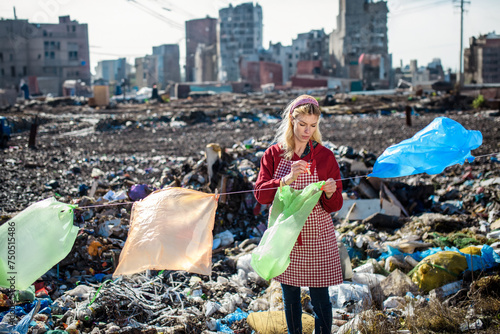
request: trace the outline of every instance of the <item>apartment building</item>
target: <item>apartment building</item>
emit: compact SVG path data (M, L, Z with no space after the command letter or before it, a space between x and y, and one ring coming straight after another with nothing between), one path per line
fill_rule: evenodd
M95 69L96 71L95 79L101 79L105 81L110 84L121 84L122 80L127 79L128 71L128 65L126 62L126 58L118 58L120 59L99 61Z
M139 87L151 87L156 84L162 89L173 83L178 83L181 81L180 74L180 63L179 44L165 44L163 45L153 47L153 54L138 58L135 59L136 81L136 85Z
M263 26L262 7L258 4L249 3L244 3L234 7L230 3L229 7L220 9L219 14L218 55L220 63L219 69L219 81L237 81L241 79L239 66L242 59L249 61L258 61L258 51L262 49L263 35Z
M162 85L173 82L177 83L181 81L180 68L180 53L178 44L165 44L153 47L153 55L158 57L157 67L158 65L158 83Z
M324 32L324 28L320 30L311 30L310 32L298 34L296 38L292 40L292 57L291 76L296 74L297 65L299 61L320 61L321 65L322 73L314 73L320 75L327 75L332 74L327 70L330 68L329 53L329 35Z
M339 0L339 13L337 17L337 28L330 35L330 39L329 52L332 64L335 69L334 75L338 77L360 79L360 72L359 59L362 54L369 55L379 55L380 62L384 67L380 72L382 77L379 80L389 80L390 70L390 58L388 54L387 21L388 10L386 1L360 0Z
M145 87L152 87L153 85L158 84L158 67L157 63L158 61L158 57L150 55L145 55L147 56L135 58L135 62L134 64L136 75L136 86L140 88Z
M292 51L292 46L284 46L279 42L273 45L270 41L268 52L269 50L271 60L282 66L282 85L286 85L290 78L295 72L296 64L294 68L294 65Z
M89 86L91 77L90 70L88 31L87 24L81 24L67 16L60 16L58 24L45 24L31 23L27 20L15 19L0 20L0 88L18 88L21 81L29 83L31 94L45 94L62 95L64 80L80 80Z
M493 32L488 34L479 36L478 38L472 36L469 40L469 48L464 49L464 83L468 84L473 83L483 84L484 83L500 83L500 35L496 34Z
M194 75L194 82L200 83L205 82L213 82L218 80L218 63L217 45L215 44L207 46L204 44L198 44L195 54Z
M218 64L217 57L217 26L218 20L215 18L205 17L207 18L190 20L185 22L186 36L186 54L185 81L190 82L217 81L217 69Z

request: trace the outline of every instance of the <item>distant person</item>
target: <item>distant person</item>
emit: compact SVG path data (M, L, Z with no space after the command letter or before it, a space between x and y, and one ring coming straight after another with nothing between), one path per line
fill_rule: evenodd
M3 124L1 122L0 124L0 148L5 148L3 147L7 145L4 144L4 137L3 132L4 132L3 128Z
M284 184L299 190L312 183L326 181L320 199L307 219L290 255L290 263L287 269L274 279L281 283L288 333L302 333L302 312L300 287L308 287L315 316L315 334L330 333L332 324L332 307L327 287L343 283L340 258L331 213L340 210L343 204L339 166L332 151L323 146L319 126L321 113L317 100L308 95L303 95L298 97L287 106L282 115L282 120L275 137L275 144L268 148L261 159L260 169L254 192L257 201L262 204L272 204L277 188Z
M116 85L115 91L115 95L117 96L122 95L122 87L120 85Z
M23 82L20 87L24 94L24 98L25 100L29 100L30 98L29 86L24 82Z
M405 108L406 120L406 122L407 126L411 127L412 125L412 121L411 117L412 113L412 107L407 105Z
M156 84L154 85L153 86L151 100L159 100L159 97L157 85Z

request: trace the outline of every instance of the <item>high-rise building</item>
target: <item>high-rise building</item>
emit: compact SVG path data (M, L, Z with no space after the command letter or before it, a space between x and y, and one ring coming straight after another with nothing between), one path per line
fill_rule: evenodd
M273 45L270 41L269 46L269 51L271 60L282 66L282 85L286 85L290 78L295 72L295 67L293 67L292 52L292 46L284 46L279 42Z
M329 35L325 33L323 29L319 30L311 30L310 32L298 34L296 38L292 40L292 69L297 69L297 63L300 61L321 61L322 66L321 67L325 72L315 74L328 75L328 69L330 68L329 55ZM292 72L291 75L297 74L296 72Z
M136 82L137 87L141 88L144 87L151 87L159 82L158 79L159 75L158 74L158 67L157 63L158 61L158 57L150 55L147 55L143 57L135 58L135 62Z
M493 32L479 37L471 37L469 40L470 46L464 50L464 83L500 83L500 35L498 35Z
M216 51L217 37L217 19L208 17L201 19L196 19L185 22L186 34L186 56L185 81L190 82L211 81L217 81L217 73L212 70L218 64L217 59L213 59L213 51Z
M218 80L218 61L217 48L216 44L208 46L199 43L195 55L194 82L200 83L203 82L212 82Z
M382 76L387 76L386 80L389 80L390 66L390 58L388 54L387 21L388 8L386 1L360 0L339 0L339 13L337 17L337 27L330 35L330 55L332 64L335 68L335 76L346 78L360 78L359 58L362 54L373 55L379 55L384 68L380 72Z
M128 71L126 62L126 58L120 58L115 60L109 60L99 61L96 70L96 79L102 79L111 84L120 84L123 80L127 78Z
M219 79L222 81L238 81L240 78L239 66L242 59L249 61L258 61L258 50L262 48L263 34L263 25L262 8L258 3L254 6L252 2L241 4L235 7L231 6L219 10L219 32L218 36L219 40L218 44L219 48L218 52L220 63Z
M0 20L0 88L15 88L22 81L30 83L30 93L62 95L62 88L65 80L80 80L89 85L91 77L90 70L88 32L87 24L81 24L67 16L60 16L58 24L46 24L30 23L26 20Z
M157 56L158 58L157 64L158 68L158 83L162 85L173 82L178 83L181 81L180 72L180 59L179 44L164 44L162 45L153 47L153 56Z
M157 85L161 88L166 88L168 84L176 83L180 83L180 63L179 48L178 44L166 44L153 47L153 54L138 58L135 59L136 83L137 87L152 87L153 85Z

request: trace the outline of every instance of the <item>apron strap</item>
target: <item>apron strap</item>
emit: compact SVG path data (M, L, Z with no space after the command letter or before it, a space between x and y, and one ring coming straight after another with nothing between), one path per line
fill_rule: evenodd
M316 162L314 158L314 148L312 142L312 140L309 141L309 142L311 158L310 157L310 161L309 172L310 170L312 174L313 173L315 168L316 168ZM300 232L298 237L297 240L297 244L298 246L302 246L303 245L302 238L302 232Z
M309 170L314 171L314 170L316 167L316 162L314 158L314 148L312 142L312 140L309 141L311 157L310 159L311 167L310 165Z

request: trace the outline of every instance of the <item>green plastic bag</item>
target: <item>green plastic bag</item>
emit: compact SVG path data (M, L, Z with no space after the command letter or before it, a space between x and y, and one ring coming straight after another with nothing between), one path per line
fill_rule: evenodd
M264 279L269 280L283 273L291 262L289 256L298 237L308 217L317 203L322 193L321 188L325 182L312 183L302 190L296 190L288 186L281 187L276 193L270 214L268 228L265 232L259 244L252 253L251 264L255 271Z
M28 288L41 276L66 257L71 250L77 236L79 228L73 225L73 210L76 206L60 202L53 198L49 198L33 204L5 223L0 228L0 287L23 290Z

